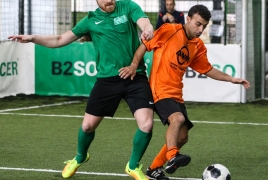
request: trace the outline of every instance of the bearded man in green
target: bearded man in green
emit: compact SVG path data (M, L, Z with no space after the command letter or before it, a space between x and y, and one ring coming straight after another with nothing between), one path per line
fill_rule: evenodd
M148 18L138 5L134 2L130 0L97 0L98 7L95 11L91 11L72 29L60 35L48 35L44 36L34 35L14 35L7 38L23 43L31 42L51 48L55 48L64 46L86 35L90 36L94 45L96 54L97 79L89 96L83 121L78 133L78 148L77 153L73 159L66 161L66 165L62 172L63 178L68 178L75 174L76 170L90 158L88 152L90 145L94 138L96 129L106 115L112 118L122 98L125 100L137 122L138 128L134 136L132 152L129 161L126 166L125 172L137 180L144 180L148 179L144 174L139 163L152 137L153 119L153 101L151 92L146 74L146 67L143 59L136 61L132 61L135 52L140 44L139 38L137 30L137 26L142 30L141 39L150 40L153 35L153 27Z

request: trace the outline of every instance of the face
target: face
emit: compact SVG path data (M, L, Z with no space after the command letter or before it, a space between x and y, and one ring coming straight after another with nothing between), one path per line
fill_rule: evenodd
M114 11L116 5L115 0L97 0L97 3L101 10L104 12L110 13Z
M196 38L200 37L205 28L207 27L208 21L207 21L204 19L198 14L194 14L191 19L188 15L187 18L187 25L184 27L186 27L186 31L189 38Z
M168 13L173 13L175 5L176 4L172 1L174 0L166 0L166 9Z

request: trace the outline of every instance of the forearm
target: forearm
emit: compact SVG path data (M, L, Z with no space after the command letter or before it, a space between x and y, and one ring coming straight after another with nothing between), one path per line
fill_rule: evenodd
M137 23L139 27L142 31L149 30L153 30L153 28L152 24L151 24L149 19L147 18L140 18L137 22Z
M239 78L236 78L229 75L218 70L214 68L213 68L208 72L206 74L207 76L216 80L225 81L230 82L234 84L242 84L246 89L250 88L250 84L247 80Z
M32 39L32 41L33 43L48 47L53 48L63 46L63 43L60 42L60 35L48 35L44 36L38 35L34 35Z
M131 64L131 65L135 65L137 68L146 51L146 48L144 44L141 44L137 50L136 51L134 55L133 60Z
M129 77L130 77L132 81L133 80L136 74L136 71L138 67L140 62L144 55L146 51L146 48L144 44L141 44L136 51L133 58L131 65L124 67L120 68L118 72L119 72L119 76L124 79L128 78Z
M48 35L44 36L38 35L34 35L32 39L32 42L37 44L52 48L61 47L66 45L72 42L77 39L79 39L71 32L73 31L67 31L67 32L61 35Z
M154 30L152 24L151 24L149 19L147 18L141 18L139 19L138 19L137 23L140 29L142 30L141 37L142 40L150 40L153 36L153 32Z
M232 80L232 76L228 75L229 74L223 73L224 72L217 70L219 69L212 68L210 71L205 74L207 76L211 78L216 80L223 81L231 82Z

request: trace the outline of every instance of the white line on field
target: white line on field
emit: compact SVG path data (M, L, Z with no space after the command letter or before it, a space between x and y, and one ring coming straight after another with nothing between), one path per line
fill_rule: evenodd
M0 112L0 114L9 115L15 115L28 116L32 116L47 117L60 117L75 118L82 118L85 116L68 115L64 115L48 114L35 114L19 113L4 113Z
M228 124L241 125L247 125L262 126L268 126L268 124L266 123L252 123L248 122L250 123L240 122L220 122L206 121L192 121L190 122L196 123L211 124L226 124L224 125Z
M0 110L0 114L1 112L16 111L22 110L33 109L45 107L58 106L66 104L69 104L78 103L82 101L71 101L67 102L60 103L50 104L37 106L33 106L20 108L10 109Z
M60 173L63 171L48 169L37 169L21 168L16 168L4 167L0 167L0 170L5 170L22 171L26 171L43 172L56 173ZM126 175L126 177L129 175L125 174L109 173L105 173L89 172L79 172L79 171L75 173L80 174L94 175L105 176L120 176L125 177ZM170 179L183 180L200 180L202 179L190 178L180 178L170 177Z
M0 111L0 115L12 115L27 116L31 116L48 117L58 117L75 118L83 118L83 116L69 115L65 115L47 114L35 114L17 113L1 113ZM207 121L203 121L191 120L191 122L195 123L212 124L222 124L224 125L228 124L239 125L246 125L263 126L268 126L268 124L266 123L256 123L234 122L221 122ZM123 120L135 120L135 118L116 117L105 117L105 119ZM154 119L154 121L161 121L158 119Z

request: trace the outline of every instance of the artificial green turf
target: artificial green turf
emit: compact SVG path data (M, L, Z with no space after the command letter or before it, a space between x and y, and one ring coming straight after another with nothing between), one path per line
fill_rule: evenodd
M79 100L80 102L73 104L59 106L45 107L34 109L15 111L9 111L16 114L0 114L0 167L4 167L38 169L49 169L58 170L59 172L41 172L6 170L0 169L0 179L62 179L59 173L64 166L63 162L68 159L72 159L76 152L77 138L78 129L81 124L87 99L86 97L77 97L73 98L56 96L56 97L22 96L10 97L0 99L0 111L6 109L42 105L46 105L61 102ZM191 163L186 167L179 169L171 177L194 178L201 178L202 173L206 166L213 163L220 163L225 165L230 171L234 180L261 180L267 178L267 172L268 158L267 154L268 144L268 114L267 101L242 104L202 103L186 102L189 118L195 121L195 126L189 133L189 142L182 148L181 153L189 154L192 158ZM137 127L135 120L126 120L104 119L97 130L96 135L89 152L91 156L89 162L82 166L78 171L104 173L111 173L124 174L124 169L131 153L132 139ZM162 125L160 121L155 121L153 135L151 142L141 162L144 165L143 170L147 168L163 144L166 127ZM115 176L77 174L71 179L88 179L111 180L132 179L124 175L123 177ZM120 105L115 115L117 117L126 117L133 118L124 100ZM262 125L236 124L208 124L201 121L220 122L237 122L266 123ZM30 115L35 114L75 115L75 117L56 117ZM28 115L18 115L18 113L23 113Z

